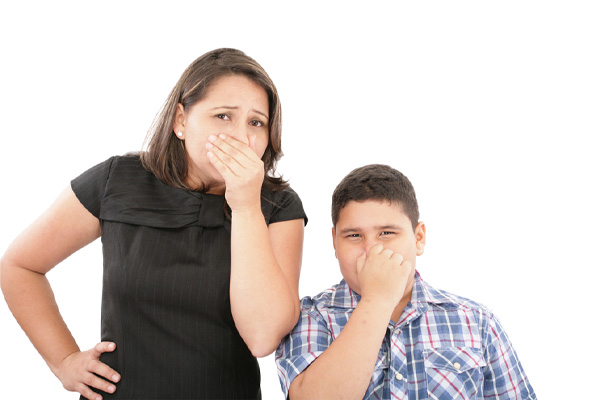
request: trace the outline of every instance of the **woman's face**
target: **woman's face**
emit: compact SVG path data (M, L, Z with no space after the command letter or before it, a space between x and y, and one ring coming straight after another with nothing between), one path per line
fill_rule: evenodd
M189 165L187 183L192 187L199 187L203 184L210 186L209 193L223 194L225 190L224 180L208 159L206 146L209 136L223 134L231 137L245 144L250 146L250 137L255 136L253 150L261 159L269 142L269 105L267 93L259 84L242 75L227 75L216 80L208 88L204 98L186 110L179 103L173 127L174 133L183 132L178 138L184 141Z

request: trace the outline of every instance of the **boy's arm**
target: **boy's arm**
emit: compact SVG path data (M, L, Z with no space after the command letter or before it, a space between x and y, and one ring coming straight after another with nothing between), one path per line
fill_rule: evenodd
M329 348L322 354L305 370L292 381L289 391L289 399L362 399L369 385L377 358L378 353L382 343L393 307L362 299L359 303L339 336L334 340Z
M341 333L324 352L306 369L293 380L290 386L289 395L290 400L303 399L362 399L369 385L377 358L392 312L401 299L410 273L412 269L409 262L403 260L402 256L377 244L369 250L368 256L364 255L357 260L358 279L362 294L361 299Z

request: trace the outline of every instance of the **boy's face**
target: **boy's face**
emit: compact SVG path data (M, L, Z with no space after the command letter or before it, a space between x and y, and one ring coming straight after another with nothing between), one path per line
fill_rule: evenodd
M400 254L411 263L412 269L405 291L404 296L410 295L414 281L414 272L416 264L416 256L423 254L425 243L425 226L421 221L413 231L411 222L400 205L387 203L387 201L369 200L362 202L350 201L341 211L336 225L332 230L335 253L340 265L341 272L345 280L354 291L361 295L361 291L357 276L357 259L375 244L381 244L385 248Z

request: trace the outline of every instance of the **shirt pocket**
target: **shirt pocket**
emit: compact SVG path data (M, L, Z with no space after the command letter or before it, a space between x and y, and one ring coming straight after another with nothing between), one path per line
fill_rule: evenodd
M428 392L429 396L440 400L469 399L483 399L483 369L487 364L485 360L481 349L462 347L450 347L427 350L424 351L424 364L426 372Z

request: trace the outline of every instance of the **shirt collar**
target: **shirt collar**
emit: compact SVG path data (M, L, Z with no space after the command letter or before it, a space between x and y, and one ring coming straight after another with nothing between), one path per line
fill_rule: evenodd
M430 285L422 279L419 272L415 271L413 290L411 296L411 301L408 307L411 305L416 308L420 308L429 304L457 304L457 302L451 297ZM354 309L362 297L349 287L344 279L339 284L330 289L329 307L349 309Z
M413 289L411 297L411 303L415 306L422 304L422 305L429 304L456 304L456 301L443 292L430 285L422 279L420 273L416 271L415 274Z
M341 282L330 289L330 296L329 301L327 301L329 307L338 308L351 309L355 308L360 300L361 296L357 293L352 290L343 278Z

